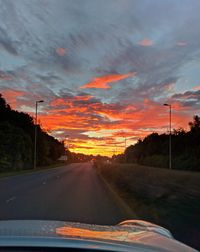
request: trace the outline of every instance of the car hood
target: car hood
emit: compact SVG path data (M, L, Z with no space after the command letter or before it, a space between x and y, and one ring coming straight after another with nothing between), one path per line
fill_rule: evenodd
M49 247L54 246L59 246L59 242L65 247L90 247L98 249L105 247L107 251L114 246L115 251L134 251L133 248L137 248L137 251L196 251L189 247L175 240L169 231L161 227L148 222L136 220L125 221L114 226L107 226L59 221L24 220L9 220L7 221L0 221L0 246L26 246L28 239L28 244L34 246L45 246Z

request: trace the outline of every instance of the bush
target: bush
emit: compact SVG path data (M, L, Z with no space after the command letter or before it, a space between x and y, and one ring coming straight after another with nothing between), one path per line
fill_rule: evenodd
M151 155L153 156L148 156L144 158L143 159L140 163L140 164L145 165L156 167L168 168L169 164L169 158L168 156L158 155Z

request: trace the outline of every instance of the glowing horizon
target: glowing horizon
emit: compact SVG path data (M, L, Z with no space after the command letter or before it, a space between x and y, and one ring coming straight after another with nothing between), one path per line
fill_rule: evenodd
M99 154L107 156L123 153L126 140L126 146L136 143L138 139L143 138L152 132L156 132L160 133L167 132L168 128L168 110L160 103L153 102L149 100L145 100L143 104L146 108L141 111L136 109L137 105L134 106L129 104L126 106L122 105L119 111L119 104L107 104L94 100L92 96L83 96L82 98L75 96L68 99L55 99L48 103L47 101L39 107L38 119L42 127L59 140L65 140L71 151L79 153L98 155ZM184 108L181 104L181 102L173 102L172 105L173 112L172 119L172 124L174 128L178 128L182 127L186 129L189 121L192 120L192 113L190 109L185 113ZM14 90L8 91L4 90L3 94L9 104L15 109L17 108L18 100L21 97L28 94L21 93ZM78 109L81 101L83 103L80 110ZM34 117L34 109L30 114ZM16 94L20 96L12 96ZM88 103L84 104L85 100Z

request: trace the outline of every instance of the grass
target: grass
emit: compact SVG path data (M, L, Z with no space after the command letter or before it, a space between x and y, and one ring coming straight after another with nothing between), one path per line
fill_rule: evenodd
M31 169L21 170L17 171L1 172L0 173L0 178L5 177L7 177L12 176L25 174L37 172L38 171L47 170L61 166L65 165L68 163L61 161L59 162L57 162L53 164L46 166L41 166L36 168L35 170Z
M164 169L152 167L142 166L135 164L99 164L97 167L98 171L107 181L137 215L139 219L141 219L156 223L167 228L171 231L175 238L197 249L200 249L200 173L196 172L181 171Z

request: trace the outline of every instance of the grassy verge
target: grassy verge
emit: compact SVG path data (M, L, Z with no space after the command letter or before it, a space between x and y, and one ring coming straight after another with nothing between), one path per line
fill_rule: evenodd
M61 162L57 162L53 164L46 166L37 167L35 170L31 169L17 171L3 172L0 173L0 178L5 177L13 176L17 175L28 174L26 173L31 173L44 170L48 170L54 168L68 164L68 163L60 161Z
M96 166L98 171L103 177L114 189L136 214L140 220L141 219L156 223L167 228L171 231L175 238L195 248L200 249L200 173L170 170L144 166L133 164L123 165L125 164L100 164Z

